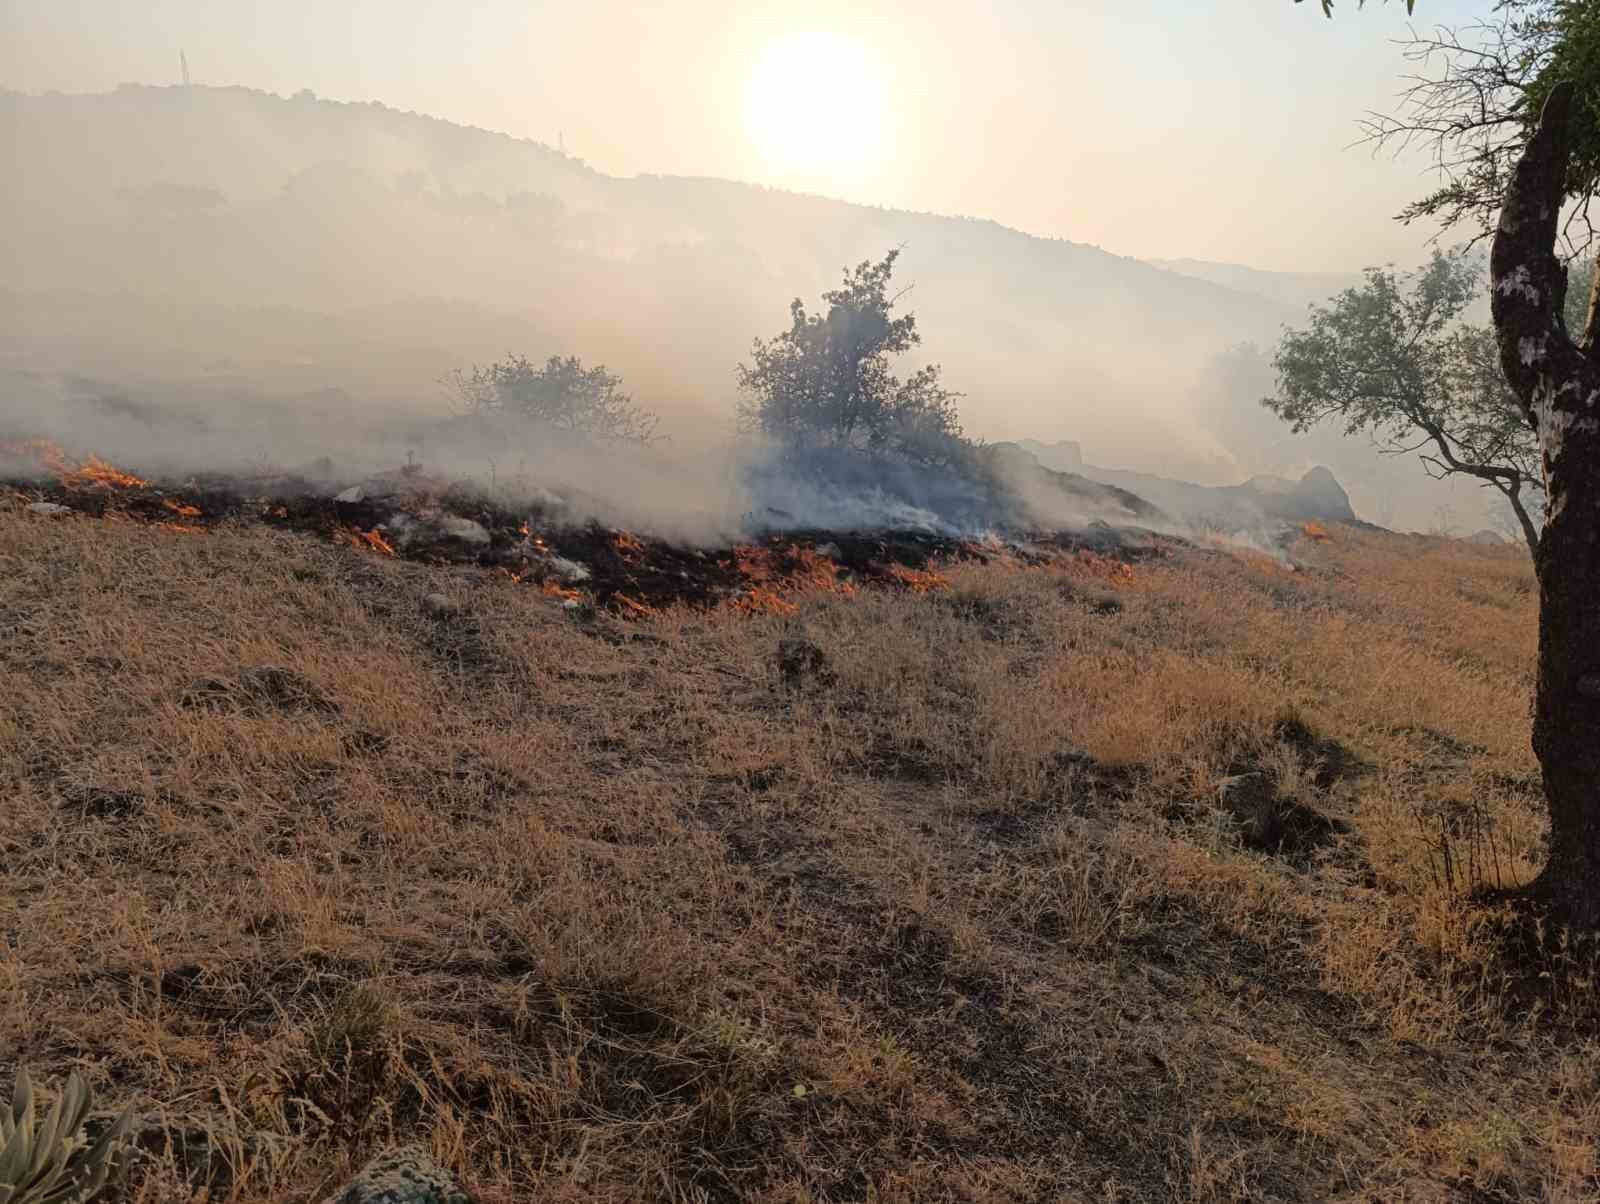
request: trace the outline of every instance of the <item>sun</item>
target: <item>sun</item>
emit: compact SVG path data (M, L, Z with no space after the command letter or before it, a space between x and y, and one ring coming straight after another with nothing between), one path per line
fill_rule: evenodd
M881 71L863 44L833 33L811 32L788 36L766 45L754 64L746 87L745 114L747 131L770 171L783 177L811 182L844 182L857 175L878 153L882 138L888 88Z

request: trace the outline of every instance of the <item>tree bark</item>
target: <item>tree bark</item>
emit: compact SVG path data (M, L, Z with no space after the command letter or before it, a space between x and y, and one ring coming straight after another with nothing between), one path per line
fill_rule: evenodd
M1600 928L1600 367L1573 342L1561 325L1562 270L1555 253L1558 222L1564 199L1569 150L1567 132L1573 88L1563 83L1552 92L1509 186L1491 255L1492 309L1502 367L1537 433L1546 488L1547 517L1535 560L1540 590L1540 630L1533 745L1541 764L1551 823L1549 856L1545 869L1528 891L1559 920L1584 929Z

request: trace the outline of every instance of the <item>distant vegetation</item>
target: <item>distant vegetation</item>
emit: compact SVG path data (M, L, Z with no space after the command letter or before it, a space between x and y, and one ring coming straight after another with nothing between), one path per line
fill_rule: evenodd
M456 371L451 381L466 413L479 416L498 415L581 436L643 443L651 440L658 421L655 415L637 406L621 388L621 378L608 372L602 364L587 369L577 357L552 356L539 367L523 356L513 356L484 367L475 366L467 373Z
M1514 512L1531 553L1536 550L1542 509L1541 472L1536 435L1501 371L1493 329L1460 321L1461 314L1481 292L1481 270L1473 259L1436 253L1428 266L1402 275L1389 268L1369 269L1365 285L1346 290L1325 306L1313 307L1307 327L1286 331L1276 353L1277 391L1262 403L1301 433L1323 422L1340 423L1347 434L1369 433L1393 451L1419 451L1426 470L1436 477L1459 475L1476 478L1499 492ZM1593 264L1574 273L1566 318L1569 327L1581 328Z
M741 415L748 424L790 447L836 447L874 453L890 453L919 463L949 465L959 460L969 444L963 439L956 404L959 395L943 387L938 365L926 365L902 381L892 370L892 358L921 343L914 314L893 314L901 294L891 294L888 287L899 251L891 250L880 262L863 262L846 272L842 286L821 295L827 312L812 315L798 297L791 303L791 328L770 340L756 339L750 363L740 365Z

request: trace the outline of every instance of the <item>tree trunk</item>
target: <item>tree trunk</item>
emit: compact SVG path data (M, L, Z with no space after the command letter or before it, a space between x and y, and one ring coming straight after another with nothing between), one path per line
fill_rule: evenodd
M1491 256L1492 308L1503 371L1537 432L1545 480L1548 514L1535 559L1540 591L1540 633L1533 744L1541 765L1551 824L1549 859L1529 893L1549 906L1555 918L1580 928L1600 928L1600 366L1573 343L1560 322L1564 288L1555 246L1567 175L1571 85L1562 83L1552 93L1508 190Z
M1502 490L1518 521L1531 557L1537 562L1540 533L1520 498L1520 487Z

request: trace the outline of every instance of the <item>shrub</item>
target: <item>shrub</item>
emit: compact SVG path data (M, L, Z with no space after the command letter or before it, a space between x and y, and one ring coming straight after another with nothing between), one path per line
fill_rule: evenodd
M471 415L502 415L585 437L645 443L653 436L658 418L637 406L621 388L621 378L606 371L602 364L586 369L577 357L552 356L540 367L523 356L513 356L485 367L474 366L468 374L457 370L451 380L464 409Z
M132 1110L126 1111L91 1145L80 1131L91 1109L91 1092L77 1073L70 1074L64 1089L42 1123L36 1123L32 1084L25 1069L19 1069L9 1109L0 1109L0 1204L80 1204L93 1198L123 1171L122 1157L132 1125Z

